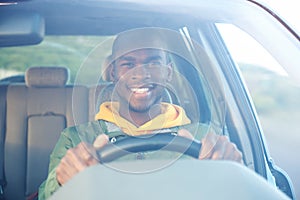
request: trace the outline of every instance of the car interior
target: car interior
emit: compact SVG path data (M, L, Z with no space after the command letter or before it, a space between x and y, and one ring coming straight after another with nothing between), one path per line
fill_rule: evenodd
M39 186L47 177L49 161L49 157L59 137L62 130L68 127L94 120L95 115L101 102L112 99L113 84L108 81L101 81L96 85L85 85L68 82L70 78L70 72L67 67L55 66L34 66L27 69L23 78L20 76L3 79L0 84L1 99L1 139L3 152L1 155L2 171L2 187L5 187L4 196L8 199L21 199L35 197ZM173 55L172 60L174 64L174 76L179 76L177 81L173 81L170 86L165 89L165 93L162 97L164 101L176 104L183 106L191 119L205 124L210 122L212 115L209 108L211 107L211 99L205 95L200 95L208 92L204 92L205 83L200 80L197 71L187 60L183 59L179 56ZM194 85L197 83L198 88L192 88L186 87L184 92L174 88L183 88L182 85ZM196 103L203 112L200 117L194 110Z
M102 82L97 85L91 86L71 84L67 83L69 79L69 71L67 67L53 66L35 66L27 69L25 73L24 82L4 79L0 85L1 101L1 143L2 153L0 158L2 165L2 186L5 190L4 194L7 199L24 199L36 194L39 186L47 177L49 161L49 157L60 135L61 131L67 127L83 123L94 120L95 114L101 101L110 100L113 87L110 82ZM177 104L181 101L185 102L187 111L191 111L193 108L190 103L190 99L178 99L178 94L173 93L167 88L163 97L163 101L170 102ZM209 112L206 116L202 115L203 122L206 123L210 117ZM197 75L194 79L191 77L190 81L196 81ZM198 96L204 101L203 96ZM209 106L206 102L204 106ZM195 118L198 116L189 116Z
M6 99L2 101L2 106L7 108L0 111L6 111L7 114L1 129L6 131L4 154L5 158L5 176L7 183L5 193L13 199L21 199L35 192L41 183L46 178L49 161L49 156L62 130L68 126L74 125L74 115L80 124L88 120L88 89L82 86L69 86L65 84L68 79L68 69L60 67L34 67L27 70L25 77L25 83L17 83L6 85L1 85L1 92L5 93ZM73 97L73 88L76 87L77 96ZM72 106L77 106L76 111L72 110ZM4 133L1 134L3 142ZM2 117L6 113L1 113Z
M24 75L17 75L0 80L0 198L11 200L28 199L37 199L37 192L40 185L47 177L49 161L49 157L63 129L93 120L101 102L112 99L113 84L108 80L97 80L97 84L87 85L69 81L71 77L69 66L54 65L37 65L28 67ZM0 47L7 47L33 45L39 44L46 36L64 35L113 36L118 32L135 28L156 26L178 31L184 36L185 20L192 24L195 19L183 14L171 14L174 7L170 7L165 13L159 13L159 6L154 6L154 12L143 8L137 11L133 4L127 4L120 2L104 2L99 8L90 1L84 2L75 1L74 5L61 1L33 1L20 1L18 5L7 7L0 6L0 22L4 24L0 26ZM207 58L197 51L201 55L199 60L195 60L209 67L201 69L193 66L193 58L184 58L175 53L172 59L177 76L182 76L181 82L172 82L163 95L163 101L181 105L193 121L205 124L213 123L223 135L231 133L230 138L244 154L244 162L247 167L267 177L263 152L258 152L263 148L261 143L256 145L251 143L255 134L251 136L245 136L248 128L242 121L237 104L229 89L230 85L223 84L222 80L227 76L219 78L213 68L206 63ZM215 51L221 57L221 52L208 42L210 38L216 38L214 30L207 22L198 25L204 27L199 37L204 40L202 45L207 47L207 51ZM191 43L184 41L185 51L190 53ZM55 7L54 13L50 13L47 7L51 8ZM214 65L219 62L216 58L211 58ZM178 89L182 85L189 85L189 87ZM195 104L198 110L202 113L195 112ZM203 74L211 74L203 79ZM224 100L225 89L228 95ZM202 12L209 12L204 7ZM225 106L232 103L229 109ZM128 24L128 20L135 23ZM286 180L284 175L281 180ZM132 10L136 11L128 14ZM292 192L287 188L287 192Z
M110 93L113 86L106 82L98 85L89 87L81 85L66 84L69 78L69 71L66 67L52 66L42 66L28 68L25 74L25 82L4 82L0 84L1 100L1 144L2 152L0 159L2 170L1 169L3 188L5 185L5 196L9 199L22 199L36 194L39 186L47 177L49 161L49 157L60 135L61 131L67 127L87 122L93 120L99 100L103 101L110 98ZM169 102L177 101L174 94L171 96L171 91L167 91L162 100Z

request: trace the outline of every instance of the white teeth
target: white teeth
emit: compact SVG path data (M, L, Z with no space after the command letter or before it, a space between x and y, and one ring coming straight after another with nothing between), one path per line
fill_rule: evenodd
M131 88L131 91L137 93L144 93L149 91L149 88Z

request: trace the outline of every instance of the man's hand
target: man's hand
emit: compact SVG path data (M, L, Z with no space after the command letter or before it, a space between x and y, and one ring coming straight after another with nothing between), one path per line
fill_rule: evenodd
M202 146L198 158L201 160L205 159L220 160L232 160L241 163L243 163L242 154L237 148L235 144L229 141L228 137L223 135L218 135L213 133L209 133L201 140ZM190 132L185 129L182 129L178 131L178 135L184 137L191 139L193 139L194 138Z
M243 163L242 154L237 148L235 144L229 141L228 137L223 135L218 135L213 133L209 133L201 140L202 144L202 147L199 155L199 159L225 160L232 160L241 163Z
M61 160L56 170L56 178L60 185L63 185L75 175L81 171L88 167L99 163L99 161L96 154L96 150L102 147L106 144L108 143L108 136L104 134L102 134L97 137L93 145L83 142L79 143L76 147L69 149L66 154Z

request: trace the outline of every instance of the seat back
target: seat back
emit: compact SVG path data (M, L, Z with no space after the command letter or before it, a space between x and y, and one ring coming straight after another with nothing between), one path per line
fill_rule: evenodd
M5 143L5 172L7 181L7 185L4 196L8 199L24 199L38 190L39 185L46 179L48 171L49 157L63 129L76 123L83 123L88 121L88 89L83 86L70 86L66 85L68 78L68 69L61 67L34 67L27 70L25 76L25 84L10 84L7 90L6 138Z
M5 142L6 122L6 97L8 85L13 82L25 82L24 76L22 75L17 75L1 79L0 84L0 199L4 198L4 189L6 185L6 181L4 169L4 148Z

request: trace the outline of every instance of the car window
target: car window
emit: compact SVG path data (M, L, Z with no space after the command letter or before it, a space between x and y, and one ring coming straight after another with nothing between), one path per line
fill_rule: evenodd
M6 77L14 75L23 75L27 68L34 66L64 66L70 69L70 83L73 83L77 72L81 65L88 55L93 48L106 39L106 36L45 36L44 40L38 45L32 46L11 47L5 48L0 48L0 80ZM99 58L102 63L106 55L105 50L107 49L103 49L103 53L99 53Z
M300 108L298 100L300 97L300 85L293 80L285 70L268 51L253 38L239 28L232 25L224 24L219 24L218 27L223 38L242 75L250 93L258 115L270 152L275 162L286 170L291 176L296 185L300 185L295 171L292 166L300 165L298 161L294 159L298 151L300 137L297 133L300 131L298 123L300 119Z

